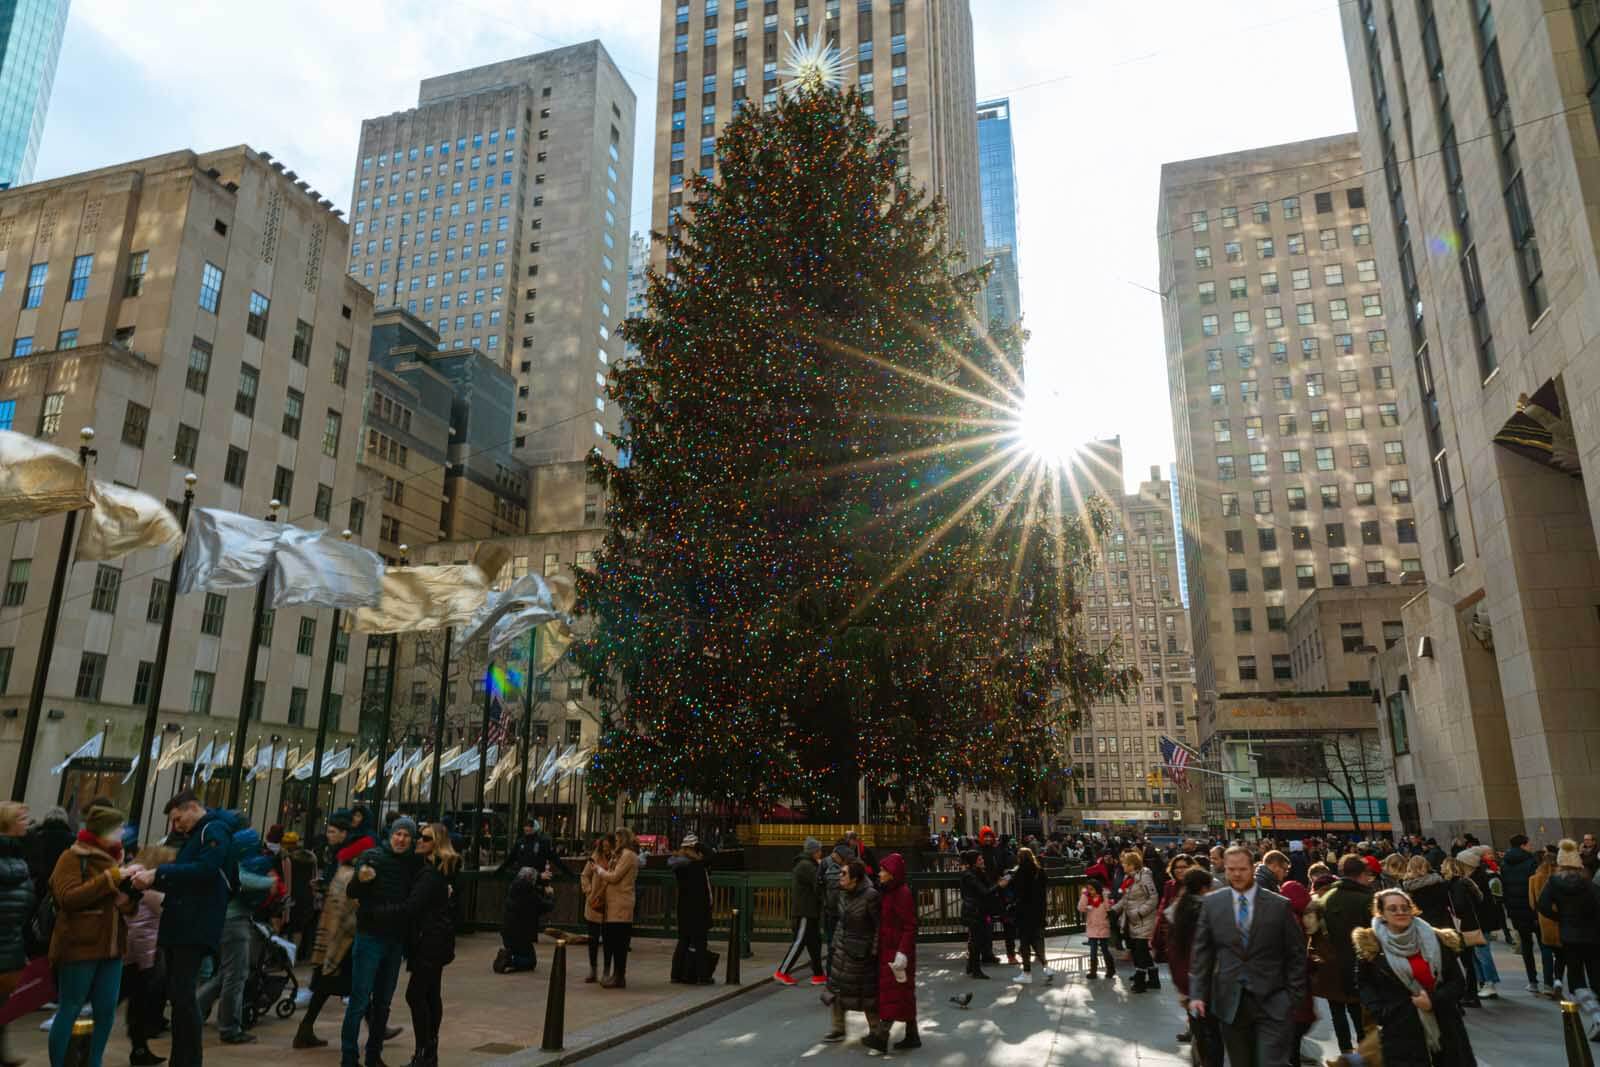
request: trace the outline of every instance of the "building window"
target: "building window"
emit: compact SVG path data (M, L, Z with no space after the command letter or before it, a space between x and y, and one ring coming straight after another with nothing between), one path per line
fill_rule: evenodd
M272 496L287 508L291 501L294 478L294 473L292 469L277 465L275 472Z
M131 254L124 287L124 297L129 298L141 296L148 267L149 251L139 251Z
M282 433L293 439L298 439L301 429L304 397L302 393L294 389L288 389L286 395L282 423Z
M153 682L154 668L154 663L150 661L140 661L136 669L136 675L131 702L136 706L143 706L148 703ZM0 685L0 691L3 691L3 685Z
M1234 608L1232 612L1233 618L1233 629L1235 633L1249 633L1253 631L1251 611L1247 606L1243 608Z
M0 606L11 607L22 605L25 599L31 570L31 559L15 559L10 562L7 572L7 578L3 597L0 601Z
M1281 568L1275 567L1262 567L1263 590L1268 591L1278 591L1282 589Z
M212 263L207 262L203 265L201 285L199 292L199 305L203 310L215 314L218 308L223 280L223 271ZM209 694L206 702L209 706Z
M225 595L212 593L207 593L204 601L201 625L201 633L210 636L221 636L223 631L227 602Z
M312 325L302 320L296 320L291 356L293 360L302 364L309 364L313 333Z
M150 409L142 405L129 401L126 406L122 434L122 442L141 449L144 447L148 430Z
M1398 543L1405 544L1415 544L1417 540L1415 522L1413 518L1401 518L1396 520L1396 538Z
M1326 539L1329 547L1344 547L1346 543L1344 527L1342 523L1329 523L1326 527ZM1337 493L1337 486L1324 488L1333 488Z
M1238 656L1237 664L1240 681L1251 681L1257 679L1256 660L1254 656Z
M120 568L100 564L96 569L91 598L91 610L115 614L120 588L121 572Z
M1331 564L1330 568L1332 585L1336 587L1349 587L1352 583L1348 563L1337 562Z
M190 713L201 715L210 715L215 682L215 673L196 670L193 676L189 706Z
M242 487L244 482L247 462L247 453L243 450L233 446L229 446L225 462L224 479L225 483L237 487Z
M296 655L313 656L317 623L315 618L307 616L302 616L299 621L296 642Z
M48 275L48 263L39 263L30 265L23 306L25 310L39 307L42 302L43 294Z
M331 511L333 499L333 490L331 486L319 483L317 487L314 508L314 518L324 522L331 522Z
M73 302L81 301L86 297L93 264L93 254L77 255L73 261L69 286L68 301Z
M186 389L203 395L207 390L212 353L212 345L198 337L192 337L186 374Z
M1369 506L1375 503L1374 483L1370 482L1357 482L1355 486L1355 500L1357 506Z
M1408 479L1398 479L1390 482L1389 487L1392 503L1409 503L1411 499L1411 493Z
M1384 562L1380 560L1368 560L1365 564L1368 585L1383 585L1388 584L1386 571Z
M253 366L241 363L235 401L235 411L249 417L254 416L259 386L259 370Z
M1404 444L1398 441L1389 441L1384 443L1385 461L1387 465L1404 465L1405 461Z
M1387 702L1388 722L1392 751L1397 756L1409 754L1409 736L1406 723L1403 691L1389 695Z
M1301 511L1306 510L1306 495L1304 487L1287 487L1285 491L1287 503L1290 511Z
M265 341L270 302L267 297L253 290L249 297L246 332L250 335Z
M1314 589L1316 585L1315 569L1314 565L1296 565L1297 588L1302 589Z
M12 355L13 358L19 358L31 355L33 351L33 338L30 334L29 336L20 336L14 339Z
M1290 655L1285 654L1272 654L1272 664L1273 680L1278 681L1287 681L1292 680L1293 674Z
M78 699L100 701L106 672L106 656L98 653L84 652L81 657L79 670L76 681L75 694Z
M331 457L337 457L342 429L342 416L340 412L330 409L326 411L322 449L324 455Z
M305 687L292 687L288 707L288 724L295 726L305 726L308 692Z
M347 525L354 535L358 536L363 532L365 511L365 503L359 500L351 500L348 512Z
M334 357L332 368L332 383L343 388L347 382L350 359L350 351L347 346L335 344Z
M1222 516L1227 517L1239 516L1238 494L1223 492L1219 497Z

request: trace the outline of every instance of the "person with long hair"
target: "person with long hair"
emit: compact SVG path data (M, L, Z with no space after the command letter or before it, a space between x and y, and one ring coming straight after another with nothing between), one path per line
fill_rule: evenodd
M604 884L597 879L596 872L612 863L615 844L615 835L607 834L596 839L580 875L580 888L584 901L584 917L586 922L588 955L590 968L584 983L597 983L604 977L609 977L611 960L609 953L605 956L605 971L603 977L600 972L600 956L605 918L605 899Z
M1468 867L1456 858L1445 858L1440 869L1448 894L1448 900L1454 929L1460 933L1465 950L1458 957L1468 985L1459 1002L1468 1007L1481 1007L1475 955L1472 949L1478 942L1486 942L1479 915L1479 888L1472 882Z
M25 839L28 831L29 813L25 804L7 801L0 804L0 1007L4 1004L19 983L27 962L26 928L35 911L36 901L32 876L26 860ZM5 1049L4 1026L0 1023L0 1062L8 1065L15 1062Z
M425 823L420 827L415 850L421 862L404 909L412 929L405 956L410 976L405 993L413 1024L415 1051L409 1067L437 1067L439 1034L442 1021L442 971L454 958L454 934L452 910L453 880L461 860L443 823Z
M1161 888L1161 895L1158 905L1156 928L1151 941L1152 956L1157 964L1168 962L1166 952L1166 940L1169 934L1167 912L1179 893L1183 877L1194 863L1192 857L1185 853L1179 853L1170 860L1167 870L1168 876Z
M1528 881L1529 904L1537 916L1543 980L1539 995L1558 1000L1563 991L1564 959L1558 920L1546 916L1538 911L1538 902L1545 887L1557 871L1558 847L1552 843L1541 852L1539 865Z
M1379 1028L1383 1063L1388 1067L1474 1067L1476 1062L1459 1004L1468 986L1464 970L1457 961L1465 949L1459 932L1435 927L1419 919L1413 902L1403 890L1391 889L1378 892L1373 899L1374 916L1369 927L1356 930L1352 936L1357 960L1357 983L1363 1009Z
M708 861L697 834L689 833L684 836L677 851L667 861L676 881L678 938L672 958L670 979L673 983L690 984L710 984L713 980L709 959L708 939L712 919L713 905Z
M165 1060L150 1050L149 1041L157 1035L161 1026L166 996L165 976L157 950L157 941L164 896L162 892L152 889L139 894L136 909L129 918L129 931L122 978L122 989L127 1001L125 1020L131 1048L130 1067L154 1067ZM141 867L152 869L173 860L177 850L159 845L147 845L137 854L136 861Z
M1168 925L1167 952L1171 980L1189 1023L1189 1028L1177 1036L1180 1042L1195 1041L1198 1062L1205 1067L1218 1067L1222 1057L1220 1037L1210 1019L1191 1019L1188 1013L1189 989L1189 967L1195 931L1204 896L1213 890L1211 871L1197 865L1191 865L1185 871L1176 893L1165 911Z
M1030 984L1032 980L1032 959L1037 956L1042 978L1048 984L1054 976L1048 965L1045 944L1047 878L1031 847L1024 847L1018 850L1017 864L1012 874L1012 887L1016 901L1015 917L1023 970L1013 979L1022 984Z
M1110 909L1122 924L1132 958L1134 975L1131 991L1137 993L1160 989L1159 973L1150 954L1149 941L1155 929L1159 896L1152 874L1145 865L1143 855L1136 850L1129 849L1120 856L1123 872L1120 897Z
M639 867L637 839L631 829L625 826L615 830L616 851L609 866L598 866L594 877L604 888L604 915L603 949L611 977L601 983L602 988L626 988L627 959L630 946L635 905L636 883Z

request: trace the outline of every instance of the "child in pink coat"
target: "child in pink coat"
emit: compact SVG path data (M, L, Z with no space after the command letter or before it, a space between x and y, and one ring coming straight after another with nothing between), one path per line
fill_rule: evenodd
M1105 894L1103 883L1097 878L1091 877L1081 893L1078 903L1078 914L1083 918L1090 951L1089 979L1098 979L1098 959L1103 955L1105 962L1107 978L1115 978L1115 966L1109 945L1110 931L1110 912L1111 902Z

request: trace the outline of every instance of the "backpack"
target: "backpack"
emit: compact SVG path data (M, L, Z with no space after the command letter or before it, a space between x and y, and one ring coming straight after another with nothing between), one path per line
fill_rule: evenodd
M59 911L59 907L47 879L44 892L32 916L24 930L24 937L27 953L30 957L44 954L48 952ZM80 855L80 880L87 880L87 859Z

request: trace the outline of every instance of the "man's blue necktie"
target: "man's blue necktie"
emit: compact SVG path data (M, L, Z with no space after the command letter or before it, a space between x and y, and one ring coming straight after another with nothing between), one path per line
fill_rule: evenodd
M1240 937L1241 947L1248 948L1249 929L1250 923L1249 898L1242 894L1238 894L1238 902L1237 921Z

